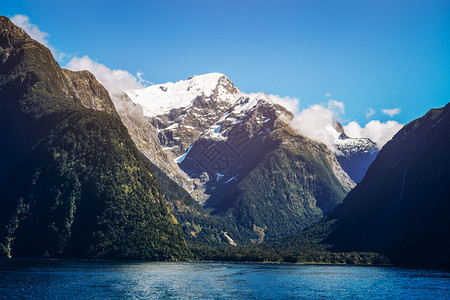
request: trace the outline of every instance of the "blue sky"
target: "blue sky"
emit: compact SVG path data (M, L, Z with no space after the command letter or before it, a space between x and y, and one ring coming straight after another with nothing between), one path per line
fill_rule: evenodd
M220 1L58 1L15 1L3 1L0 14L10 17L19 14L25 15L44 32L50 35L46 38L54 48L68 55L59 63L63 65L73 56L81 57L86 55L109 68L126 70L132 73L143 72L146 80L156 83L186 79L191 75L213 72L225 73L243 92L260 92L298 98L302 109L314 104L325 104L331 99L343 102L345 107L344 123L353 120L363 125L372 119L383 121L394 120L405 123L421 116L431 108L445 105L450 99L450 1L429 0L363 1L266 1L262 0ZM382 113L381 110L399 108L401 112L391 117ZM376 112L369 118L365 117L370 107Z

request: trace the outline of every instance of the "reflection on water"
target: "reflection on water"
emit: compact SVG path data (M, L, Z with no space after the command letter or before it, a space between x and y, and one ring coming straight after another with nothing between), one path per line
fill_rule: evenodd
M444 299L450 297L450 273L445 271L384 267L320 265L271 264L194 262L90 262L51 260L0 260L0 298L65 298L69 299L80 298L195 298L303 298L307 299L338 298L350 298L365 299L369 298L416 299Z

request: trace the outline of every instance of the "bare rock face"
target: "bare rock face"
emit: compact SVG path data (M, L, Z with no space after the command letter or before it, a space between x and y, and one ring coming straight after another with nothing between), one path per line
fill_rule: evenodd
M88 71L78 71L76 72L65 69L60 69L66 80L66 87L65 91L68 97L72 99L75 102L81 103L85 107L107 112L111 115L120 118L110 98L107 90L98 82L93 74Z
M174 108L166 113L150 117L149 120L159 132L158 136L160 140L161 145L171 152L178 156L183 154L187 149L191 145L213 124L234 104L240 92L227 77L221 74L206 74L197 77L218 77L215 81L215 85L209 93L203 86L198 92L199 93L186 107ZM187 81L193 81L187 88L187 92L190 92L196 84L196 75ZM165 90L167 94L171 90Z
M141 106L132 102L126 94L124 94L119 98L113 98L116 107L122 121L127 128L130 135L139 150L154 164L159 168L173 180L188 191L192 191L195 187L186 174L182 172L175 161L176 157L171 151L165 151L158 137L158 131L148 119L144 117Z

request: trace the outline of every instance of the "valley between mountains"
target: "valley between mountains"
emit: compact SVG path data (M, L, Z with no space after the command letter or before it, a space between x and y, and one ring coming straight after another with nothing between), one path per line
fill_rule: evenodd
M368 138L351 138L336 119L323 126L323 133L331 143L327 145L304 136L293 125L295 113L274 95L242 93L225 74L215 73L192 76L188 79L126 91L119 95L109 93L90 72L62 69L45 46L35 41L6 17L0 17L0 187L0 256L5 257L88 258L105 259L274 261L346 263L387 263L450 266L450 173L450 105L430 110L426 115L406 125L383 147Z

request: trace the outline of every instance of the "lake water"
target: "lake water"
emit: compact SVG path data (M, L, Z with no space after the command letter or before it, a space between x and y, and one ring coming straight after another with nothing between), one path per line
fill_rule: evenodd
M137 298L258 298L353 299L387 298L394 299L443 299L450 298L450 272L444 271L389 267L330 265L265 264L247 263L181 262L89 262L54 260L0 260L0 298L27 298L31 299L54 298L74 299Z

